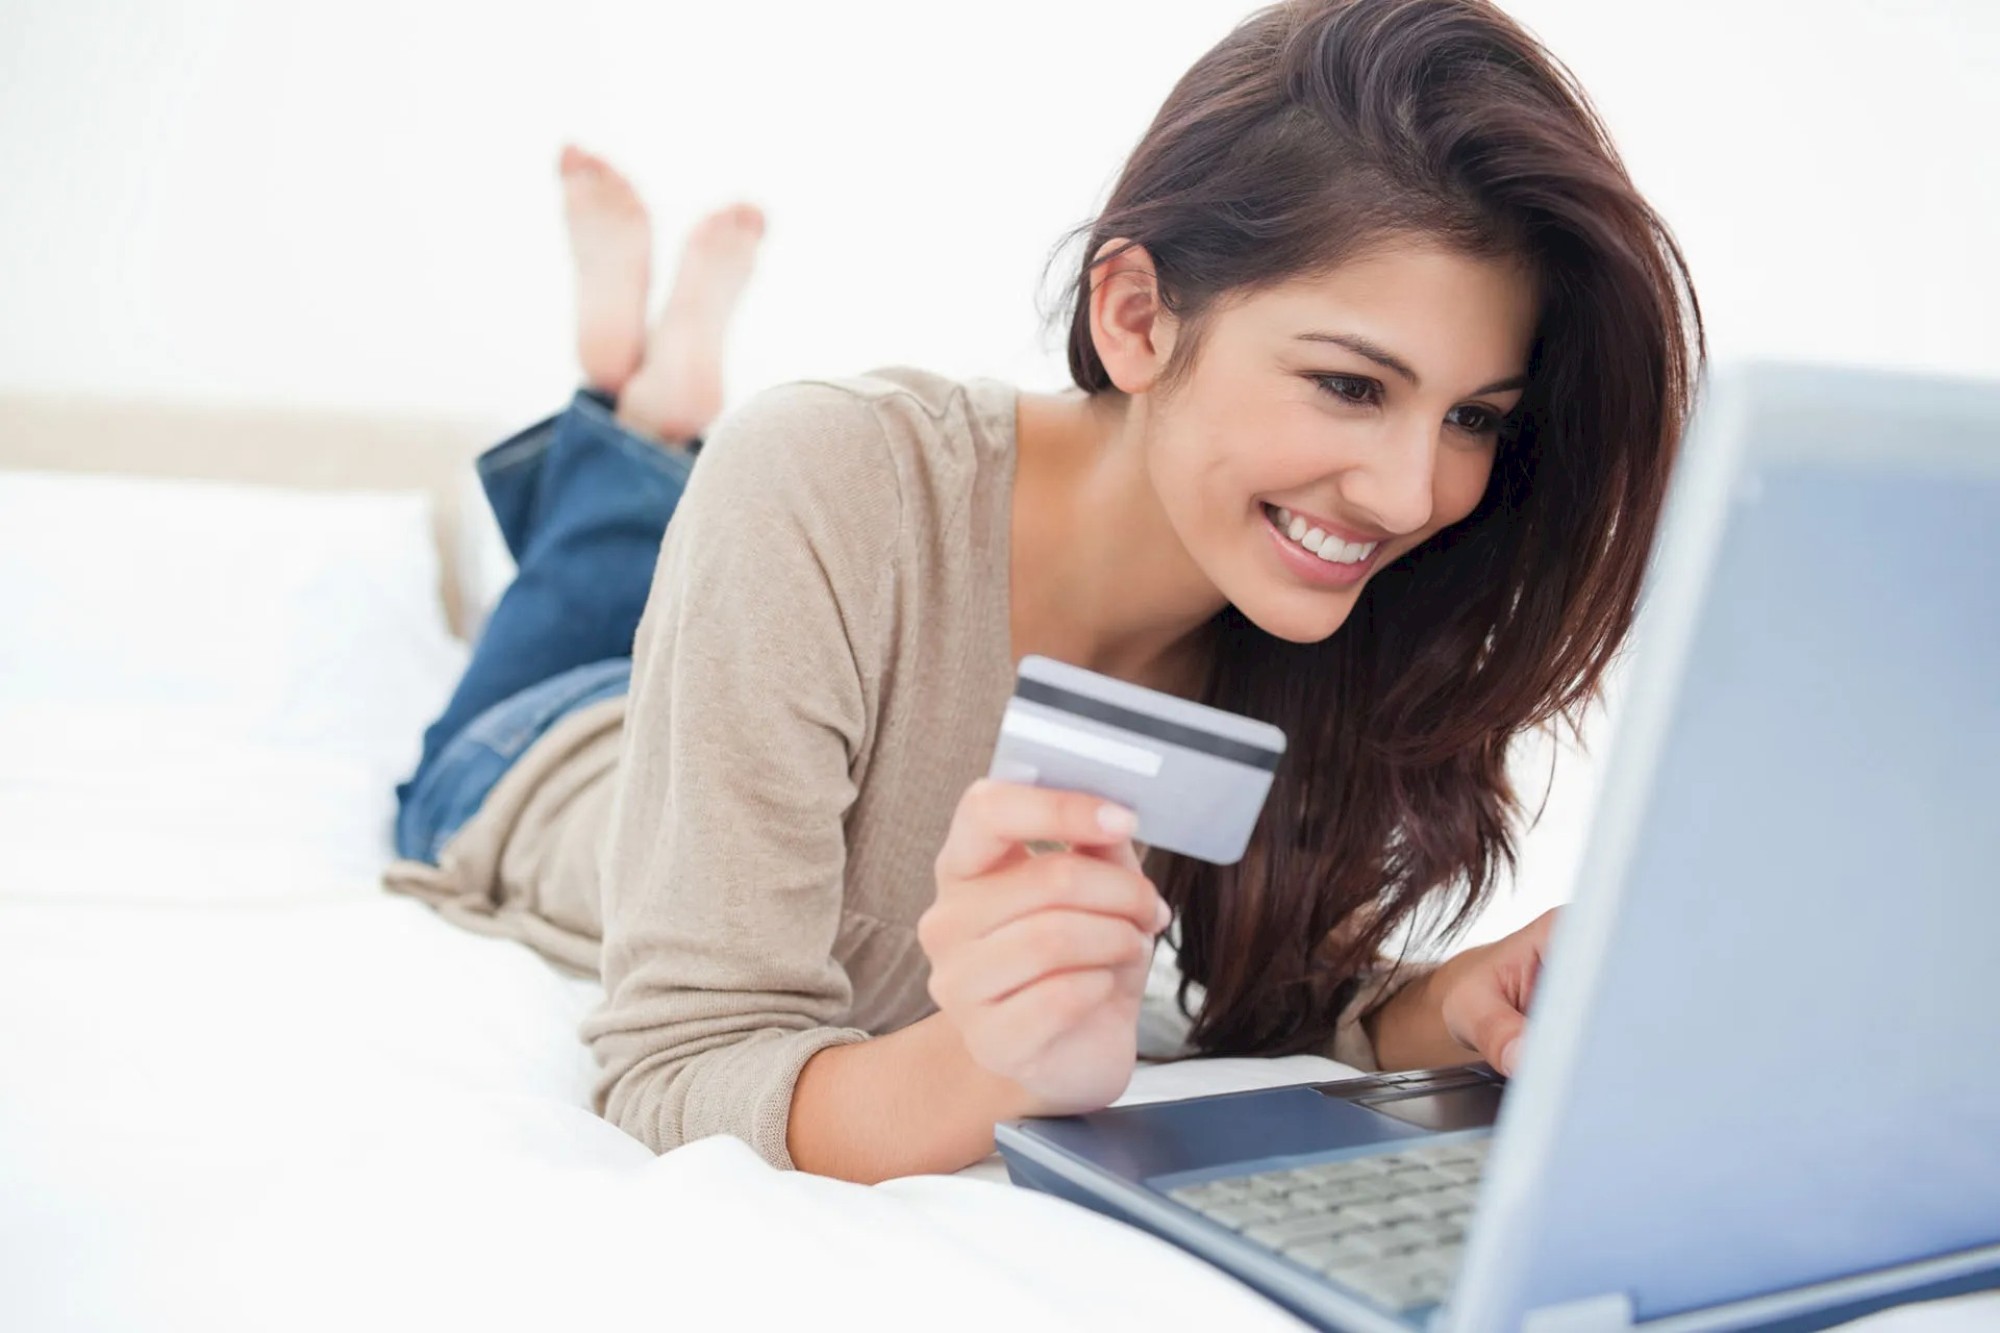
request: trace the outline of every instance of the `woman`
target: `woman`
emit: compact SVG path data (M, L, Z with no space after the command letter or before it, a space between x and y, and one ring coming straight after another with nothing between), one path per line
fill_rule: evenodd
M996 1119L1103 1106L1127 1085L1148 956L1174 922L1192 1049L1212 1053L1325 1052L1361 1066L1407 1067L1485 1058L1510 1071L1549 921L1426 970L1382 958L1399 925L1463 922L1513 856L1518 805L1503 760L1523 731L1581 714L1628 629L1700 356L1700 325L1681 257L1566 74L1521 30L1481 0L1295 0L1254 13L1183 76L1090 226L1070 305L1071 392L1041 394L903 369L766 390L710 429L699 461L617 427L661 419L647 364L616 393L636 342L597 348L596 394L481 460L520 569L406 795L395 885L603 976L607 997L584 1030L602 1067L598 1109L659 1150L713 1132L739 1135L772 1162L860 1180L961 1166L989 1152ZM1221 868L1134 848L1130 815L1082 795L982 780L1018 659L1037 652L1279 724L1291 742L1248 856Z

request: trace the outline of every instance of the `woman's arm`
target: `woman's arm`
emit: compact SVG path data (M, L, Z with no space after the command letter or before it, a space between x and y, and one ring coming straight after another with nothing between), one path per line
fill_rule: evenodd
M1476 1053L1460 1045L1445 1028L1438 996L1434 987L1440 971L1433 970L1416 978L1393 993L1387 1001L1364 1017L1361 1024L1372 1045L1378 1067L1384 1070L1428 1068L1460 1063L1476 1058Z
M911 1174L948 1172L979 1161L994 1150L994 1123L1033 1113L1033 1101L1024 1089L974 1063L952 1023L940 1012L891 1034L857 1044L829 1048L814 1056L803 1068L795 1086L788 1135L788 1149L798 1169L865 1183Z
M870 740L869 681L879 674L883 622L902 528L898 480L875 408L849 391L825 384L794 384L763 391L716 424L668 532L634 651L633 683L601 866L605 998L584 1031L602 1068L596 1103L606 1117L659 1152L710 1134L739 1136L775 1166L790 1166L786 1143L792 1093L799 1070L828 1047L865 1042L869 1034L847 1025L854 985L834 953L845 907L846 818L857 796L856 767Z
M1395 992L1388 1001L1362 1019L1381 1069L1441 1067L1481 1057L1503 1074L1513 1074L1528 1011L1557 912L1552 910L1521 930L1497 942L1463 952Z
M1106 1106L1126 1089L1135 1064L1137 1023L1154 946L1171 917L1129 840L1137 821L1131 811L1083 794L982 778L963 793L935 867L938 895L919 923L918 936L931 965L929 990L940 1012L890 1037L820 1054L801 1075L794 1097L789 1141L795 1161L814 1170L869 1181L912 1172L956 1169L990 1153L994 1121L1021 1116L1067 1114ZM1033 856L1028 849L1038 843L1062 843L1065 850Z
M986 1155L997 1119L1106 1105L1129 1081L1147 960L1165 909L1130 848L1131 818L1106 824L1098 799L982 780L967 790L935 867L937 899L916 932L931 965L931 994L946 1017L879 1038L849 1025L856 985L836 954L848 896L848 820L869 763L900 759L872 753L873 696L882 689L903 548L900 478L875 407L840 385L795 384L764 392L716 426L668 533L634 654L633 684L602 864L604 1002L584 1027L604 1071L597 1093L603 1114L659 1151L715 1133L741 1137L771 1163L862 1179L957 1168ZM1027 846L1062 841L1071 851L1030 857Z

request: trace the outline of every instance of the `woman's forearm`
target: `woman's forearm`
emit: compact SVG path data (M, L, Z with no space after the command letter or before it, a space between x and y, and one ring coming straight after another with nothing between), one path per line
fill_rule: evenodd
M1462 1063L1476 1058L1476 1053L1456 1041L1448 1032L1443 1014L1439 981L1443 968L1421 975L1394 993L1391 998L1363 1019L1363 1027L1371 1040L1379 1067L1384 1070L1432 1068Z
M946 1016L934 1014L899 1031L863 1042L824 1049L805 1063L795 1084L787 1132L787 1150L799 1170L866 1183L907 1175L953 1171L978 1161L992 1152L994 1123L1032 1113L1031 1098L1020 1086L975 1064Z

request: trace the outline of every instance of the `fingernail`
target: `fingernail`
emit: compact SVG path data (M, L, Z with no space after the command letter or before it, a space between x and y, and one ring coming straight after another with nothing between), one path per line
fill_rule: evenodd
M1504 1075L1511 1077L1514 1069L1518 1051L1521 1044L1521 1038L1516 1038L1505 1046L1501 1053L1499 1071Z
M1135 831L1138 821L1135 813L1118 805L1104 804L1099 807L1097 816L1101 829L1110 834L1120 836L1128 835Z

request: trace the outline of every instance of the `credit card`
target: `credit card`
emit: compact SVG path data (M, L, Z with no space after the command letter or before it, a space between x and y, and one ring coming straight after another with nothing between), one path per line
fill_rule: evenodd
M1268 795L1287 738L1278 727L1044 657L1030 655L1019 664L1015 691L1005 710L989 777L1087 793L1128 807L1138 815L1137 841L1221 865L1241 860Z

